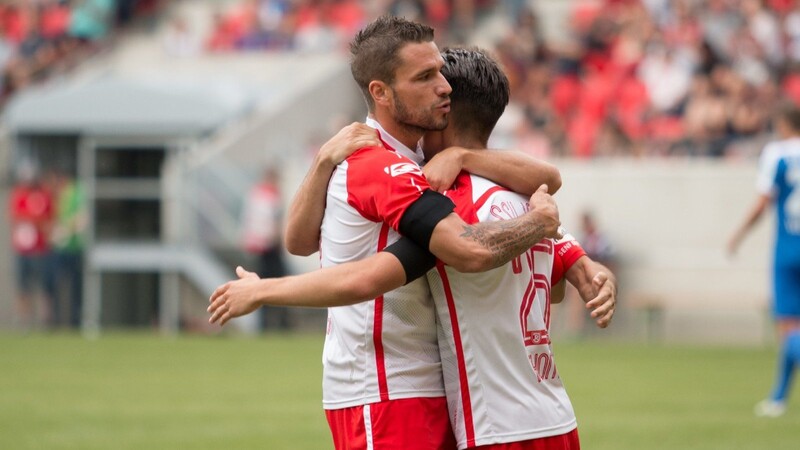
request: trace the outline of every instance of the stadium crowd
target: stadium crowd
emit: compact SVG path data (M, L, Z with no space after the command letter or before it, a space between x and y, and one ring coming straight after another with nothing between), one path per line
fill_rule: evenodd
M736 156L757 154L764 144L774 105L783 97L800 103L800 4L790 1L728 0L691 1L633 0L607 0L577 3L570 16L570 38L563 43L551 44L543 39L536 15L529 13L521 16L496 48L511 78L519 118L512 122L513 135L538 155L565 154L580 157L647 155Z
M755 156L766 140L774 103L786 98L800 104L800 3L793 0L581 0L573 2L568 31L557 41L545 39L540 19L525 1L434 0L424 1L401 0L370 2L355 0L245 0L215 14L213 30L204 43L208 51L235 51L259 49L303 51L329 51L341 48L364 22L386 11L433 25L442 45L466 43L485 17L494 15L506 21L505 32L494 48L512 83L512 105L497 128L494 145L524 149L538 156L574 156L578 157L683 155L718 157Z
M502 18L504 31L493 48L511 80L512 103L497 128L492 145L519 148L541 157L667 156L752 157L759 152L768 136L773 105L786 98L800 105L800 2L793 0L583 0L572 2L567 29L559 39L545 39L541 18L529 7L536 2L508 0L387 0L372 2L360 0L241 0L219 4L209 33L193 45L186 22L173 18L169 44L173 53L217 52L263 50L307 52L345 50L346 43L364 23L385 11L433 25L443 46L468 42L489 16ZM152 13L164 0L19 0L0 4L0 102L31 83L64 72L110 41L115 28L127 24L133 16Z
M114 30L129 23L133 18L151 13L159 4L161 0L13 0L0 3L0 103L4 103L12 93L32 83L66 71L108 43Z

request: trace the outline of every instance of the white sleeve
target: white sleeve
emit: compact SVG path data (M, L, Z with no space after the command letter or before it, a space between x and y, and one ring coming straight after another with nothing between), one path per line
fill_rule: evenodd
M760 194L772 196L778 164L780 157L779 148L776 143L769 143L764 149L759 161L759 169L756 182L756 189Z

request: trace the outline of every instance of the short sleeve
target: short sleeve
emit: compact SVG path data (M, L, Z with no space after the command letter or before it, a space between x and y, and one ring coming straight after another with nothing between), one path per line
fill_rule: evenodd
M759 161L759 169L756 184L756 188L759 193L765 195L772 196L774 188L777 169L780 158L780 154L778 144L772 142L764 148Z
M422 193L430 188L419 166L409 159L397 153L381 147L367 147L356 152L347 159L347 181L348 203L364 217L375 222L384 222L397 232L400 222L406 209L420 197Z
M557 284L576 261L586 254L576 239L571 234L565 234L563 238L555 242L553 268L551 276L551 285Z

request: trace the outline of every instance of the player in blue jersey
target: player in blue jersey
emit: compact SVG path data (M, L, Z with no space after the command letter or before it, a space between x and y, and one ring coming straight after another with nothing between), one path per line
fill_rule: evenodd
M800 108L788 105L780 110L775 121L780 140L768 144L761 155L757 187L759 195L739 229L731 237L728 248L730 253L734 254L742 239L763 214L771 203L775 203L777 228L773 266L773 310L782 351L779 357L777 380L771 396L756 406L756 415L774 417L784 414L796 356L800 354L800 337L788 338L800 332Z

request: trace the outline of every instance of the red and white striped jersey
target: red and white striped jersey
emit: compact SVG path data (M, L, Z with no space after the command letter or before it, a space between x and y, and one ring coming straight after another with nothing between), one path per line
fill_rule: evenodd
M323 405L325 409L339 409L393 399L445 396L437 341L436 316L426 279L421 278L373 300L352 306L329 308L327 333L323 354ZM422 158L386 133L376 121L368 120L367 124L379 129L381 138L391 151L381 148L360 149L337 167L328 186L327 203L321 230L321 266L326 267L361 259L376 253L399 238L397 231L403 212L429 187L418 165Z
M533 439L567 433L577 427L573 409L556 368L549 336L551 283L560 280L567 269L584 253L572 237L566 237L559 242L547 238L504 266L482 273L464 274L440 263L427 276L440 320L439 341L450 419L460 448ZM452 189L446 193L456 204L456 210L467 223L503 220L518 217L529 209L528 199L501 187L488 180L461 172ZM554 259L558 261L555 274Z

